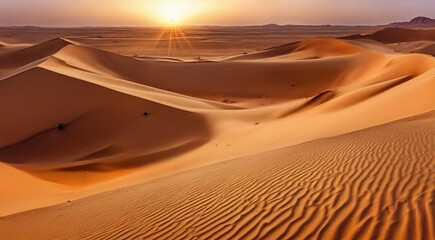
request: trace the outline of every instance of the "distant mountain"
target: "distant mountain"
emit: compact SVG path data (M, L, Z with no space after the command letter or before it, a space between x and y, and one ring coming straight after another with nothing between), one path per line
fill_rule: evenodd
M414 18L411 21L407 22L397 22L386 25L389 27L435 27L435 19L433 19L426 17L420 17L422 16Z
M271 24L262 25L261 27L272 28L278 28L282 26L274 23L273 23Z

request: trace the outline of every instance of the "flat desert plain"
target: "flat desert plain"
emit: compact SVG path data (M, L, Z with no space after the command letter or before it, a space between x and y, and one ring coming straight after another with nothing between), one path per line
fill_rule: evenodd
M312 239L435 239L435 30L370 27L307 27L267 25L259 27L113 28L91 28L63 29L30 27L0 28L0 239Z

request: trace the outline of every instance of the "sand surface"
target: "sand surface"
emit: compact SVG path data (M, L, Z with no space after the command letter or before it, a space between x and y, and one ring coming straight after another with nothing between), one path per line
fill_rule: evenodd
M146 182L139 185L108 192L76 201L14 215L0 219L2 234L7 239L186 239L428 239L435 239L433 213L435 172L434 153L430 148L434 146L435 112L335 137L327 138L213 165Z
M433 138L435 131L435 59L431 54L433 43L432 30L387 29L338 39L337 29L324 30L321 34L294 42L275 36L283 43L244 53L238 51L251 48L250 44L216 52L211 48L209 58L190 60L162 54L148 57L121 55L116 51L85 43L82 38L57 37L34 45L21 41L26 32L12 40L0 38L0 173L5 178L0 184L0 239L331 239L434 239L435 147ZM231 37L227 28L220 38ZM409 30L414 32L412 39L406 38ZM41 30L41 39L48 33Z

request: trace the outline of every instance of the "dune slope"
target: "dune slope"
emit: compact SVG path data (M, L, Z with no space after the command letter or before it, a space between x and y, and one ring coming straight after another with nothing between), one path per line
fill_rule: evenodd
M435 127L435 112L340 136L318 140L241 159L233 160L151 181L132 187L126 188L55 206L0 218L0 234L8 239L114 239L285 239L435 239L434 222L435 163L433 151Z

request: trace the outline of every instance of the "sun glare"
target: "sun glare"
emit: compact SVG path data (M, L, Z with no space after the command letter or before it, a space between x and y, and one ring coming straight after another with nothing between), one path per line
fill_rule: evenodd
M188 17L189 13L189 9L187 5L180 1L170 1L172 2L167 2L161 5L159 11L159 18L161 18L161 21L167 25L178 25L182 24L184 20Z
M151 2L148 8L148 12L155 20L161 24L168 26L179 26L191 23L193 19L202 14L202 13L206 8L206 2L201 0L149 0L153 2Z
M165 17L167 21L173 24L176 24L177 22L177 21L181 20L181 11L179 7L174 5L169 5L171 6L166 6L165 13Z

